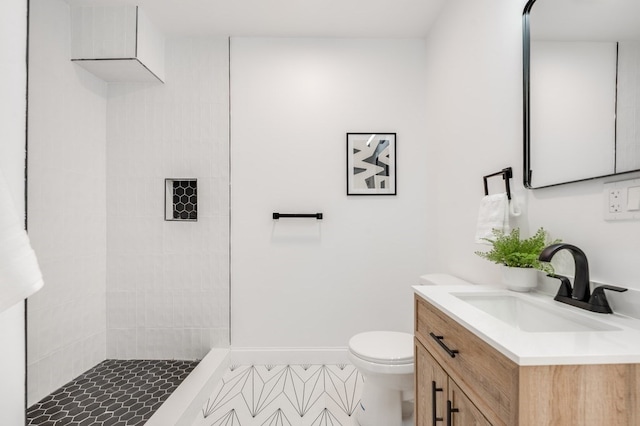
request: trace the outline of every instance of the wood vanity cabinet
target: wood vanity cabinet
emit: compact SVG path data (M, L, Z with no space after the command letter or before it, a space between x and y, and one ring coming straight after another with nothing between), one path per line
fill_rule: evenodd
M601 426L605 425L640 426L640 368L635 364L519 366L424 299L416 295L415 300L415 410L416 426Z
M471 426L469 425L486 426L491 425L478 409L421 344L416 341L416 373L417 385L421 387L416 394L417 406L423 407L416 414L416 426L449 425Z

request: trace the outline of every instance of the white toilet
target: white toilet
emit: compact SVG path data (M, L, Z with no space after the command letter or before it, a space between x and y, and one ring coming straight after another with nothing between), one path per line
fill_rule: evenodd
M406 424L412 424L413 404L414 352L413 347L413 336L407 333L383 331L373 331L357 334L350 339L348 356L350 361L364 377L364 385L359 407L357 408L356 417L359 426L403 426L403 416Z

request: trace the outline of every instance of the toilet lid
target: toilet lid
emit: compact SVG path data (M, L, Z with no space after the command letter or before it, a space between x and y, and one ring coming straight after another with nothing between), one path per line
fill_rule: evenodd
M372 331L358 334L352 337L349 342L349 350L356 356L360 358L371 362L385 364L392 364L396 365L413 363L413 336L407 333L383 331Z

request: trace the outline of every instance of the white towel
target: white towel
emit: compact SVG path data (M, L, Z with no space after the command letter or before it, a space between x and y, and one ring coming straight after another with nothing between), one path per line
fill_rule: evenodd
M490 244L482 238L494 238L493 230L495 229L507 233L510 231L509 226L509 201L506 193L488 195L482 198L480 205L478 217L476 235L475 239L477 243L486 244Z
M3 176L0 171L0 313L31 295L42 287L43 283L42 275L34 252L30 244L28 236L18 215Z

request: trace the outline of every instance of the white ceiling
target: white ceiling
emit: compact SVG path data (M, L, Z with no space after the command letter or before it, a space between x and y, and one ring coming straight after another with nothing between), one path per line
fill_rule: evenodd
M358 37L424 37L437 16L445 0L67 0L70 4L83 5L123 4L138 5L155 25L166 35L205 36L235 36Z

